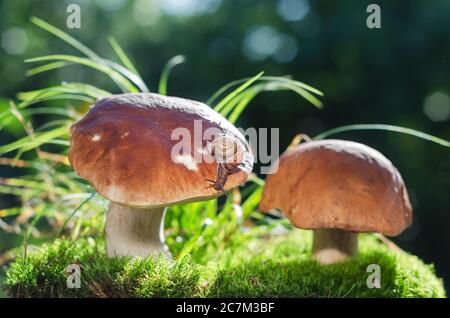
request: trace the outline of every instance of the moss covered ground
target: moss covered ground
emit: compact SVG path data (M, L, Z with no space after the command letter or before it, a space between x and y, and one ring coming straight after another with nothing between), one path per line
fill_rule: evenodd
M403 252L391 250L373 235L360 235L359 246L360 254L352 260L338 264L325 266L320 265L310 258L311 233L307 231L294 230L282 235L264 235L232 250L224 252L204 264L195 264L189 256L173 262L157 257L139 260L126 258L109 259L105 256L103 240L81 239L73 243L66 240L59 240L36 251L28 253L27 258L20 257L8 268L5 288L9 296L16 297L445 297L442 281L434 275L433 265L426 265L418 258ZM67 276L65 269L71 263L78 263L82 266L81 289L69 289L66 284ZM369 274L367 268L369 264L378 264L381 269L381 288L369 289L366 284Z

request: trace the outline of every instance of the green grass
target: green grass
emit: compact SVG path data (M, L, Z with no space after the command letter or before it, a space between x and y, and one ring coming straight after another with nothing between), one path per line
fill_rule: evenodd
M203 264L196 264L189 255L175 262L166 261L163 257L140 260L124 258L107 259L104 253L104 245L102 240L95 241L91 238L78 240L71 248L68 240L59 240L51 246L42 247L40 251L29 253L27 260L20 258L8 269L6 289L10 296L19 297L445 297L442 281L435 276L433 266L425 264L415 256L391 250L372 235L361 235L360 246L361 253L352 260L339 264L323 266L312 260L309 255L311 242L311 235L310 231L292 230L285 234L277 236L268 232L224 252L211 255ZM67 289L65 269L67 265L78 261L83 265L81 289ZM369 264L378 264L381 268L381 289L367 289L366 281L369 274L366 270Z

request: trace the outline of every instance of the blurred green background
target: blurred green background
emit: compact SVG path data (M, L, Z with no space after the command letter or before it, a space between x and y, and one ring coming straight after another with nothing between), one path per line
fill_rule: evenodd
M290 75L323 91L324 109L318 110L291 93L263 93L244 113L237 126L245 127L280 127L281 149L286 147L294 135L301 132L313 136L325 130L341 125L361 123L382 123L405 126L450 139L450 6L449 0L419 1L375 1L381 8L382 29L369 29L366 25L366 7L371 1L353 1L271 0L261 1L239 0L146 0L46 1L0 0L0 112L8 107L7 99L14 98L18 92L57 84L62 81L81 81L111 90L115 85L99 74L78 66L68 67L28 78L24 74L30 66L23 63L24 59L53 53L78 54L74 49L30 23L31 16L37 16L69 33L103 56L114 58L107 39L112 34L133 60L150 89L155 91L162 68L169 58L179 54L185 55L188 62L177 67L169 81L169 94L204 101L223 84L233 80L254 75L263 69L267 75ZM437 274L445 279L448 291L450 287L450 149L405 135L376 131L346 133L335 137L363 142L381 151L397 166L406 182L415 213L413 226L393 240L406 250L436 265ZM81 29L67 29L66 24L66 8L71 2L81 6ZM4 230L0 215L0 259L3 252L21 242L15 234ZM7 143L24 134L22 128L12 125L0 131L1 144ZM14 196L0 196L0 209L15 205ZM15 171L0 164L0 177L12 177Z

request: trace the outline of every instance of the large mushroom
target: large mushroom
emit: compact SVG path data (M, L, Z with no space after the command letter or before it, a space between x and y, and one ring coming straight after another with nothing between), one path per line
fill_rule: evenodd
M147 93L115 95L99 100L80 121L76 122L71 128L71 145L69 155L70 163L78 175L90 182L97 191L111 202L105 225L107 254L111 256L146 256L154 254L163 253L170 258L170 254L164 242L163 226L166 207L171 205L211 199L220 196L226 191L245 182L252 169L253 157L248 144L242 134L222 116L204 104L190 100ZM225 138L233 141L233 145L239 149L239 161L233 165L234 170L221 171L224 163L217 160L211 152L211 144L220 148L221 143L214 143L215 138ZM218 172L225 176L222 180L223 185L210 182L216 180ZM183 138L183 132L189 133L189 138ZM221 153L228 150L214 149Z
M278 171L268 175L260 204L261 210L281 209L295 227L313 230L313 242L312 253L314 258L321 263L326 264L338 262L357 254L357 232L378 232L390 236L397 236L412 222L412 209L402 177L390 161L379 152L360 143L338 140L324 140L302 143L286 151L280 158L278 164Z

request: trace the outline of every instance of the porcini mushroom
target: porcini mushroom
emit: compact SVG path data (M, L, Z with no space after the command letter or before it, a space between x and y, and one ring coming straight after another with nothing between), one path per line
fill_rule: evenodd
M167 257L171 256L164 242L163 226L166 207L176 204L205 200L217 197L226 191L245 182L252 169L253 157L248 144L242 134L222 116L204 104L190 100L147 93L115 95L99 100L80 121L76 122L71 128L71 145L69 155L70 163L78 175L90 182L97 191L111 202L107 215L105 228L107 252L108 256L146 256L163 252ZM220 165L208 151L208 137L203 136L208 129L213 129L232 138L242 154L235 170L231 171L219 191L207 180L215 180ZM174 132L178 129L190 133L189 138L185 140L174 138ZM186 153L174 151L174 147L181 144L189 149ZM214 132L210 137L214 141Z
M286 151L278 160L278 171L268 175L260 204L262 210L280 209L295 227L313 230L313 240L312 253L314 258L321 263L326 264L338 262L357 254L357 232L377 232L390 236L397 236L412 222L412 211L409 199L402 177L390 161L379 152L363 144L340 140L324 140L302 143Z

